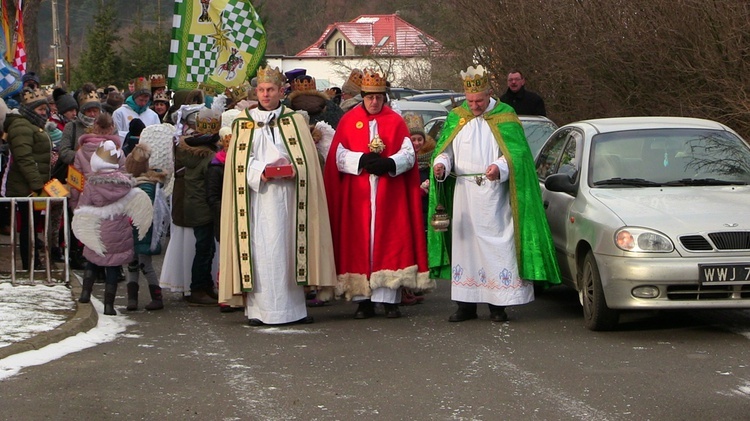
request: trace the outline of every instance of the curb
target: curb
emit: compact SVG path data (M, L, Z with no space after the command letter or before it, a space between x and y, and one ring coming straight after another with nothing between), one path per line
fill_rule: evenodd
M96 326L98 322L98 315L92 303L78 303L76 298L80 295L82 289L80 281L77 275L74 275L70 283L72 296L76 305L76 311L72 318L68 319L66 322L54 329L40 334L31 338L0 348L0 360L16 354L28 351L40 349L48 345L62 341L64 339L89 330Z

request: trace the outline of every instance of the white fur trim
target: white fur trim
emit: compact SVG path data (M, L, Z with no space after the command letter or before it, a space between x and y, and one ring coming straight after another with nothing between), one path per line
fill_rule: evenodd
M326 159L335 134L335 130L327 123L322 121L315 124L317 125L314 127L321 132L322 136L321 140L316 144L316 147L323 158Z

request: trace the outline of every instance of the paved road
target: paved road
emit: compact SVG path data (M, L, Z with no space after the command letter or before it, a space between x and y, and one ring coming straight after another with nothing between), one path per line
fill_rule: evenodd
M353 419L412 420L560 420L569 419L630 420L747 419L750 408L750 349L748 339L735 331L750 330L750 311L683 312L626 316L621 330L604 334L584 330L576 295L562 286L547 292L530 305L512 309L509 323L492 324L485 308L477 320L452 325L445 320L453 310L447 285L441 285L423 304L402 308L405 318L352 320L354 305L343 302L309 310L317 322L311 325L277 328L247 326L241 313L220 314L216 308L192 308L175 295L168 295L165 311L128 313L135 323L117 340L78 352L41 366L26 368L16 376L0 382L0 419L150 419L349 420ZM124 296L119 296L117 306L124 306Z

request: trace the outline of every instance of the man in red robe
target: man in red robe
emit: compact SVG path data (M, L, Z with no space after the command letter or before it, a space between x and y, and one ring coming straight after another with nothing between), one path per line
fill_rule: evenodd
M428 274L418 171L408 129L402 117L386 105L386 80L377 73L366 71L361 86L362 104L355 107L342 117L337 128L326 163L324 176L330 215L337 272L337 293L360 304L354 318L361 319L373 317L375 303L383 303L386 317L393 318L400 317L399 305L402 286L419 290L434 288L434 281L430 280Z

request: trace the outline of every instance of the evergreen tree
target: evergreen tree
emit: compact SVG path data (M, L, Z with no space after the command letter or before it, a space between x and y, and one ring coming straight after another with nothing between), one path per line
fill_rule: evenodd
M129 48L122 50L123 58L125 63L124 70L124 75L126 79L132 79L141 76L147 77L152 74L161 74L166 76L169 59L169 50L171 39L171 32L169 28L164 28L158 27L148 28L142 24L139 17L128 37L130 41Z
M98 86L106 86L113 83L121 83L120 70L123 62L114 49L114 44L122 39L116 33L118 27L117 14L113 6L109 3L102 1L94 18L94 25L87 30L86 39L87 48L82 54L73 77L73 86L80 86L86 82L92 82Z

